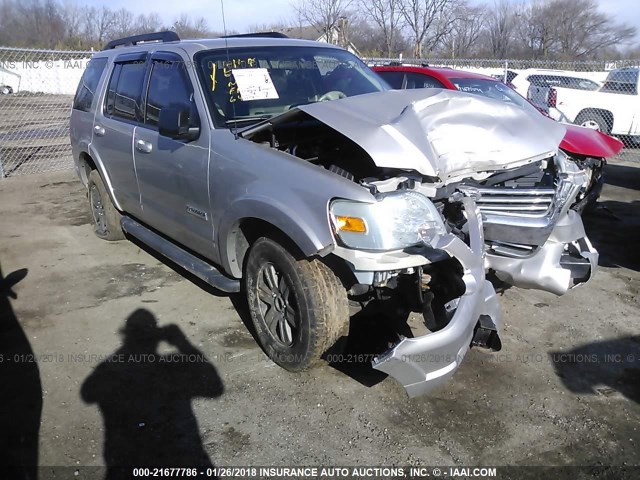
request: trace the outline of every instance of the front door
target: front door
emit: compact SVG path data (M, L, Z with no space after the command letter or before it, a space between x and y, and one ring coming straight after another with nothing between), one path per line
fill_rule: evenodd
M209 142L209 128L201 128L198 138L190 141L176 140L160 135L158 131L159 112L166 107L177 107L189 113L190 127L200 127L200 117L197 104L187 62L176 53L158 52L151 56L150 70L143 123L135 128L133 139L134 158L140 189L142 207L141 220L181 244L205 256L209 256L213 248L213 238L208 186Z

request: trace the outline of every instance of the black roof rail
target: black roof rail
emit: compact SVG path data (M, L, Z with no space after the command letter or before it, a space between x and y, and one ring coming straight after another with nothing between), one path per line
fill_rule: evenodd
M219 38L290 38L283 33L279 32L271 32L258 32L254 33L234 34L222 36Z
M108 42L102 50L109 50L121 46L131 46L149 42L166 42L179 41L180 38L176 32L170 31L163 31L159 32L149 33L126 37Z

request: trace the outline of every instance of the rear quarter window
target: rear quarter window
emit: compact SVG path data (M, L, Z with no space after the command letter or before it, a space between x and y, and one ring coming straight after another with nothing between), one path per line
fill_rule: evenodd
M90 60L82 76L75 95L73 105L73 109L87 112L91 111L98 84L107 64L107 58L95 58Z

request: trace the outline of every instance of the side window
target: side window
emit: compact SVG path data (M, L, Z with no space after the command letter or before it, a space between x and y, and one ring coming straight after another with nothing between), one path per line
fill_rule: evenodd
M146 68L146 62L142 61L125 63L116 63L109 84L105 108L105 115L132 121L142 121L141 99Z
M74 109L87 112L91 110L92 105L96 91L97 86L106 66L107 62L107 58L96 58L91 60L90 60L83 74L79 84L74 98L73 107Z
M194 99L194 91L185 68L185 63L181 61L154 61L149 82L144 123L150 126L157 126L160 110L167 107L176 107L183 111L189 112L189 123L191 127L199 126L199 119Z
M392 88L397 90L402 89L404 78L404 72L392 71L380 71L382 72L377 72Z
M406 88L444 88L444 85L438 80L430 76L411 72L407 72L407 84Z
M406 89L429 88L444 88L444 85L438 80L430 76L413 72L392 71L388 72L378 72L386 82L391 85L393 89Z

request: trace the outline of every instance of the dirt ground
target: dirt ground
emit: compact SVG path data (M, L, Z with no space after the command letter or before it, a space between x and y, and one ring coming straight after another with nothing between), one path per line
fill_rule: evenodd
M183 451L182 459L228 465L639 465L640 457L640 162L610 164L601 207L587 222L587 230L601 254L601 266L594 281L563 296L511 288L500 296L506 323L499 355L472 350L451 382L432 395L411 400L393 379L380 377L360 363L326 366L305 374L289 374L267 360L245 325L247 315L242 299L213 292L130 241L105 243L92 235L85 191L71 172L0 179L0 259L3 275L26 267L28 275L13 288L17 298L10 301L28 342L20 356L5 351L4 364L37 361L41 383L42 412L39 440L39 465L96 466L142 458L159 464ZM5 391L30 396L37 407L39 386L20 376ZM136 363L116 361L124 355L138 354ZM186 354L175 363L167 361L176 350ZM0 415L14 415L4 408Z

